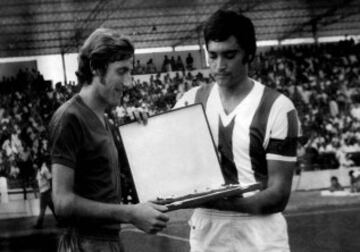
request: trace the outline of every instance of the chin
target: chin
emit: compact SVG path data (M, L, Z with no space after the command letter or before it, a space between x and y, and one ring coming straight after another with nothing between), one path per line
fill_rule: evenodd
M115 98L111 101L111 105L114 106L119 106L121 103L122 98L118 96L116 98L114 97Z
M116 100L109 102L109 107L115 107L120 105L121 104L120 100L118 101L114 101Z
M221 80L217 80L217 84L222 87L224 87L228 86L228 81L226 81L222 79Z

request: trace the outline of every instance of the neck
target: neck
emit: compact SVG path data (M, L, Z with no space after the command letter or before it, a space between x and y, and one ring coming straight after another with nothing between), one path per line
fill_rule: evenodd
M224 112L227 114L231 113L242 101L249 93L251 90L254 84L249 78L246 78L246 80L240 82L232 88L228 88L220 87L219 90L219 94L221 102L223 106Z
M238 81L234 85L225 87L220 87L219 90L222 97L226 99L235 99L239 97L242 97L247 95L251 89L253 85L253 83L247 76L242 79Z
M93 84L85 86L82 87L79 94L82 99L87 106L92 110L93 110L95 114L99 117L102 122L103 120L103 116L106 108L106 104L102 102L101 101L95 91L95 86L94 82Z

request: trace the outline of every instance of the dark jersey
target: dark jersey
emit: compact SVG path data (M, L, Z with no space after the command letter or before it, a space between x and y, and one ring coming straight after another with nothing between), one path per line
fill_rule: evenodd
M108 203L120 203L121 196L120 183L120 174L118 162L118 154L108 122L105 127L96 115L82 100L78 94L71 99L65 103L55 112L50 123L51 159L52 164L60 164L73 169L75 173L74 190L77 195L96 201Z

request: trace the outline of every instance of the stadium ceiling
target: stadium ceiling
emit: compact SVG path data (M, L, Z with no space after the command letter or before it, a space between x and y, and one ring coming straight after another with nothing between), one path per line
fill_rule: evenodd
M303 37L347 35L360 35L360 0L196 0L54 0L0 0L1 15L0 20L0 57L32 56L36 55L70 53L77 52L80 44L94 29L101 26L114 28L131 37L137 48L189 45L202 43L202 25L206 18L219 8L227 8L240 10L254 21L258 40L280 40Z

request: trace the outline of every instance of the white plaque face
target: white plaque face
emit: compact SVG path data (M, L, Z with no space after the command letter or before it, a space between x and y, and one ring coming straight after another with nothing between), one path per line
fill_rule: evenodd
M201 192L211 189L219 188L224 182L214 144L206 118L201 104L197 104L150 117L147 126L136 122L120 126L119 128L132 174L139 201L143 202L159 198L178 197L197 192Z

